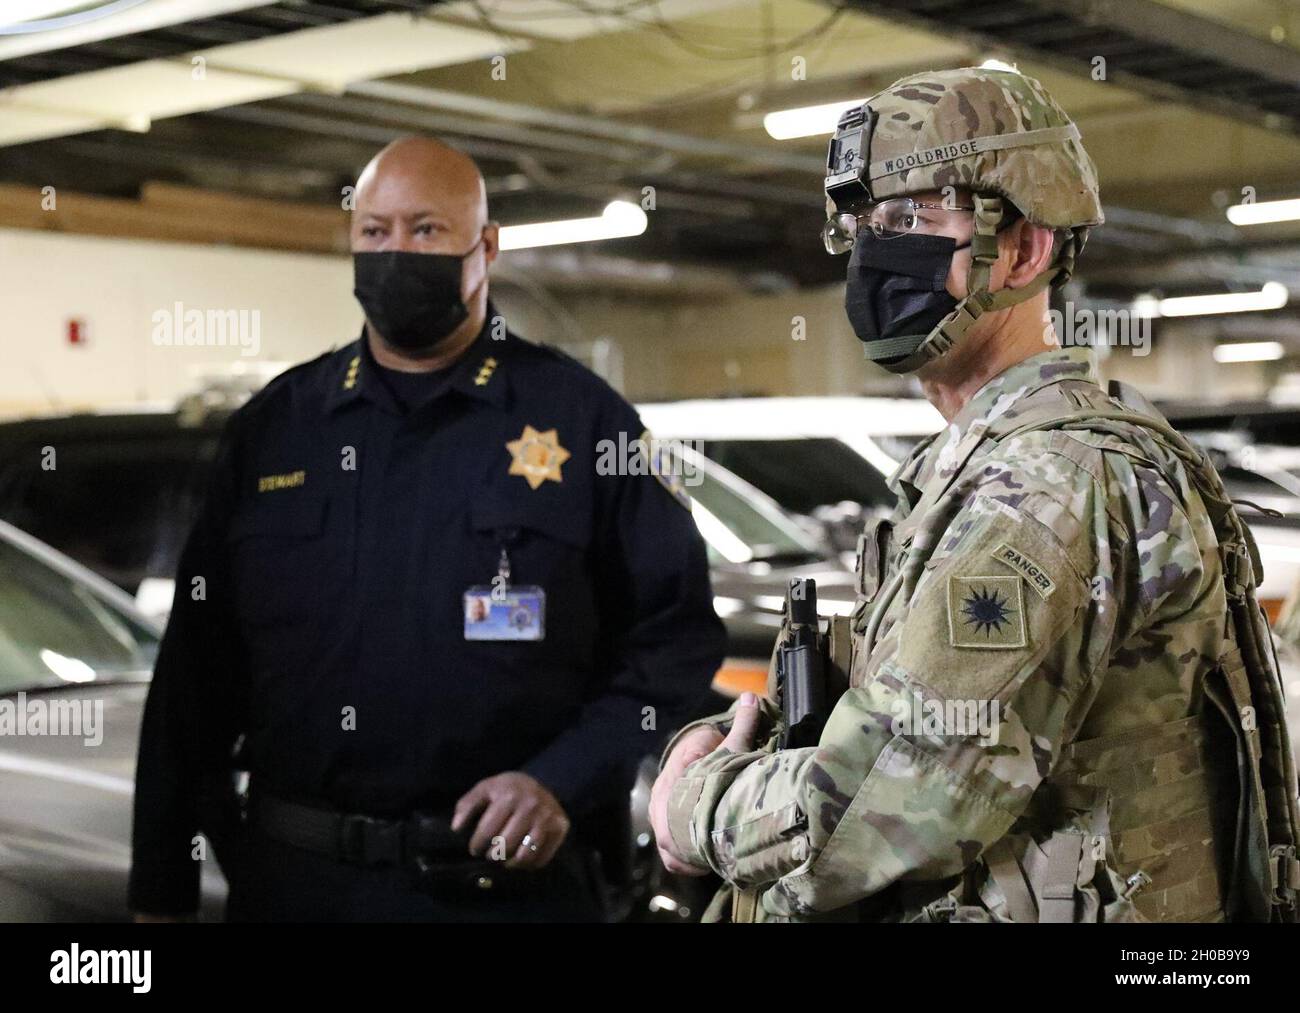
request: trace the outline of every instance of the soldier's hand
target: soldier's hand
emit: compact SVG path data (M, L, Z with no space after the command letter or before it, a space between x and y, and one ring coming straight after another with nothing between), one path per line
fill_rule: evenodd
M746 692L742 696L733 718L732 727L719 747L740 753L753 750L761 719L761 712L758 699L753 693Z
M508 868L540 869L550 862L570 831L570 821L558 800L537 780L522 772L506 772L480 781L456 802L451 827L456 831L478 819L468 849L476 857L486 852L492 857L504 857Z
M670 754L652 789L650 805L650 816L661 860L668 871L677 874L696 876L705 875L711 870L691 864L675 851L668 823L668 800L674 786L688 766L720 747L748 752L758 729L760 716L757 698L747 692L742 697L733 719L732 729L726 738L711 727L703 726L685 735Z

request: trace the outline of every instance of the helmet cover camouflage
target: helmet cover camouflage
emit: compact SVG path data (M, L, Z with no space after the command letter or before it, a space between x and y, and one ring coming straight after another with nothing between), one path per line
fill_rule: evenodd
M1095 166L1082 145L1072 121L1037 80L1012 71L969 67L915 74L899 80L866 101L877 117L869 148L871 196L876 200L953 186L1005 197L1033 224L1055 229L1097 225L1103 221ZM1031 141L1017 134L1054 128L1041 142L1000 147L1008 141Z

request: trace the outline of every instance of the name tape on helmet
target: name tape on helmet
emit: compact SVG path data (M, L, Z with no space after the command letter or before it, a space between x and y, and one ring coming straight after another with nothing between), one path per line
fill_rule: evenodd
M1023 146L1079 140L1081 136L1076 125L1072 123L1062 126L1005 134L985 135L873 162L868 168L868 179L873 180L892 174L951 161L983 152Z

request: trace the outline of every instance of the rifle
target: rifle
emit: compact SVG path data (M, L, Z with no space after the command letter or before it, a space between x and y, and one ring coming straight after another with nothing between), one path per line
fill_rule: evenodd
M824 638L820 633L815 579L795 578L790 581L785 604L785 615L788 634L777 650L777 681L778 699L784 718L778 749L816 746L835 699L828 685Z

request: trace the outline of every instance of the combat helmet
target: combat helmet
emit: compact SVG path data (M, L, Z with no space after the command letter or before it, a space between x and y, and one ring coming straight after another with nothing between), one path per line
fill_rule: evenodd
M829 151L825 188L828 200L827 247L831 250L837 212L893 197L956 186L974 193L975 221L967 296L930 333L868 343L867 356L895 372L908 372L948 351L981 314L1028 300L1049 285L1061 285L1068 279L1090 228L1103 222L1095 166L1082 145L1078 128L1037 80L1010 70L971 67L921 73L902 78L841 116ZM1031 223L1055 230L1069 230L1050 267L1027 286L993 293L988 290L991 265L997 258L997 231L1007 215L1006 201Z

